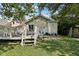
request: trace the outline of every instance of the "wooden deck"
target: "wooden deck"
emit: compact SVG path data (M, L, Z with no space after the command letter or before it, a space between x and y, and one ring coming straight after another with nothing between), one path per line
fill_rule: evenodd
M22 39L21 35L20 37L10 37L12 38L8 37L0 37L0 40L21 40ZM34 36L33 35L29 35L25 37L22 38L25 39L34 39Z
M18 37L17 36L15 37L0 37L0 40L8 40L6 41L10 40L8 41L15 40L16 41L17 40L21 40L21 44L20 42L21 46L26 45L32 45L36 46L36 36L32 35L23 36L25 35L23 35Z

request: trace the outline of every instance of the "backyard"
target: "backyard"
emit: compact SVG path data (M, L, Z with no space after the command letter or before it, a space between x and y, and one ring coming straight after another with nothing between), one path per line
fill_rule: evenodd
M79 54L79 41L76 40L72 38L66 37L61 37L63 38L52 40L53 39L49 40L39 40L36 47L32 46L20 46L19 44L15 45L1 44L0 47L0 55L3 56L59 56L57 55L62 56L69 56L67 55L71 56L75 56L73 55L78 56Z

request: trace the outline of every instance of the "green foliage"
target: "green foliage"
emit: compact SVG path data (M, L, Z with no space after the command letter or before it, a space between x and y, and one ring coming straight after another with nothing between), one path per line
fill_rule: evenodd
M28 15L28 14L33 12L32 8L32 4L28 4L20 3L2 3L3 9L2 8L3 14L3 15L9 17L7 18L14 17L14 19L23 20L24 15Z
M65 4L64 8L60 13L61 16L71 15L75 15L77 17L79 14L79 9L78 11L79 7L79 4Z

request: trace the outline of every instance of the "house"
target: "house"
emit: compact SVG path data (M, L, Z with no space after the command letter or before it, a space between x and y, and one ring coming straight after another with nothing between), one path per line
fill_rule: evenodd
M21 33L23 29L23 27L26 25L22 22L18 22L9 20L0 20L0 35L3 35L1 36L0 37L7 37L12 36L13 33L13 36L18 35L16 36L20 35L17 33ZM10 35L10 33L11 33L11 34Z
M69 32L69 36L74 37L79 37L79 25L75 25L74 27L71 27Z
M44 16L39 16L35 17L31 19L26 22L24 21L20 21L6 20L0 20L0 40L21 40L21 45L24 45L28 43L34 43L32 44L36 45L36 41L38 37L46 35L57 35L57 23L54 19L48 18Z
M28 32L32 32L31 33L34 31L34 27L37 27L37 33L39 36L42 35L57 35L57 30L58 32L57 27L57 21L53 20L55 19L48 18L44 16L35 16L37 17L33 18L30 20L26 22L27 26L28 30L27 28Z
M0 40L20 40L21 42L21 44L22 46L28 44L26 43L31 43L31 45L36 45L37 34L35 33L37 33L37 29L35 27L34 34L28 35L27 34L27 26L24 21L20 21L6 20L0 20Z

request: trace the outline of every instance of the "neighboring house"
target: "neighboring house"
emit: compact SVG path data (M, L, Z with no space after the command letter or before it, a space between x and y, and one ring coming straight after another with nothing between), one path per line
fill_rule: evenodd
M48 18L44 16L38 16L34 18L33 18L27 22L26 21L27 27L28 32L33 32L34 30L35 25L37 27L37 31L38 35L57 35L57 31L58 31L57 27L58 27L56 20L49 18Z
M70 28L69 35L69 36L74 37L79 37L79 25L77 25L75 26Z

